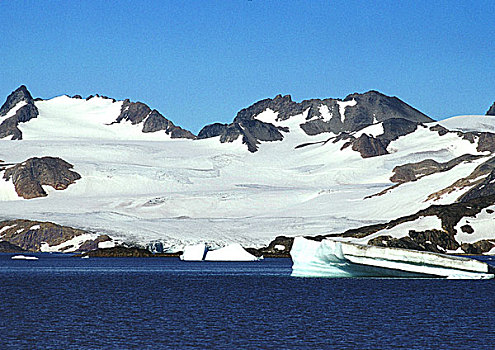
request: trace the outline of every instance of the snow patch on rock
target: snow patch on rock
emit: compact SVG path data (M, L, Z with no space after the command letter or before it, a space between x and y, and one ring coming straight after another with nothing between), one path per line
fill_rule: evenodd
M353 99L349 101L337 101L337 102L339 106L339 110L341 118L342 124L345 120L345 109L350 106L355 106L357 103L358 102L354 99Z

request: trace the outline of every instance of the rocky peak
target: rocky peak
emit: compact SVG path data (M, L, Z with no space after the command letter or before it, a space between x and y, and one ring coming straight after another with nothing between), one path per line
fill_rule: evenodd
M162 131L171 136L171 138L181 138L194 139L197 137L189 131L175 125L156 110L151 110L151 108L142 102L132 102L128 99L125 99L122 105L120 114L114 123L119 123L123 120L126 121L130 121L132 125L143 123L143 127L142 132L147 133Z
M495 101L493 104L486 113L486 115L494 115L495 117Z
M374 90L372 90L362 94L356 93L347 96L344 101L356 100L355 106L347 106L345 119L349 121L351 125L351 129L359 129L362 124L366 126L376 121L383 121L388 119L399 118L408 120L413 122L420 123L435 121L396 97L391 97Z
M4 119L0 125L0 139L10 136L12 140L18 140L22 139L22 132L18 127L19 123L23 123L37 117L39 113L38 110L30 93L24 85L21 85L20 87L10 94L5 102L0 109L0 117L4 116L20 102L23 101L27 103L18 109L14 115Z
M257 151L259 141L281 141L284 137L283 132L288 132L284 128L260 121L256 119L259 114L269 109L277 113L277 121L283 121L307 111L306 122L300 125L301 129L308 135L315 135L331 132L335 134L355 132L375 123L389 121L383 125L387 132L379 142L366 137L361 138L354 148L365 151L366 157L383 154L391 140L416 130L416 124L433 121L432 119L395 97L390 97L373 90L365 93L355 93L347 96L344 100L331 98L323 99L312 99L294 102L290 95L279 95L259 101L250 106L239 111L231 124L214 124L206 126L199 132L198 139L220 136L220 142L232 142L242 135L243 141L251 152Z
M27 89L25 85L22 85L14 91L7 97L6 101L2 106L0 109L0 117L6 115L8 111L9 111L19 103L19 102L24 101L29 104L33 102L33 99L30 93Z

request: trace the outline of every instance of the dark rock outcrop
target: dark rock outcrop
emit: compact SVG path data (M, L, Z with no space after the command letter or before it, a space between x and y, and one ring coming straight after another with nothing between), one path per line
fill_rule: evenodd
M494 187L492 183L486 183L487 188L483 189L484 182L486 181L486 176L490 174L495 168L495 157L491 157L486 161L475 168L471 174L466 177L458 179L454 183L447 187L431 194L428 196L427 200L436 200L440 198L445 194L451 193L457 190L462 190L466 188L471 188L464 195L457 199L457 201L462 201L462 198L466 198L471 199L480 197L484 193L489 193L490 189Z
M379 231L392 228L402 223L413 221L422 216L436 216L442 221L442 229L450 235L455 235L457 232L455 227L460 220L464 217L473 217L489 206L495 204L495 195L479 197L465 202L460 202L444 205L432 205L425 209L421 210L414 214L395 219L383 224L380 224L365 226L355 229L348 230L341 235L344 237L349 237L362 238Z
M352 143L352 149L360 153L363 158L367 158L372 157L388 154L386 147L387 145L382 142L381 139L376 138L372 136L368 136L367 134L363 134Z
M30 93L27 89L25 85L21 85L21 86L11 93L7 98L4 104L0 108L0 117L4 116L13 108L20 102L24 101L28 104L32 103L33 101L32 95Z
M341 133L351 133L377 122L384 122L390 119L402 120L384 124L385 132L380 142L386 144L400 136L414 131L418 123L433 121L428 117L395 97L389 97L375 91L370 91L363 94L354 94L347 96L344 100L332 99L313 99L300 102L294 102L290 95L278 95L272 99L265 99L257 102L250 106L239 111L232 124L222 124L216 123L204 127L198 135L198 139L220 136L220 142L231 142L242 135L243 141L251 152L257 151L257 144L261 141L278 141L283 139L283 132L290 131L276 126L270 123L266 123L255 119L258 115L268 109L278 113L276 121L283 121L307 111L306 122L299 126L309 135L315 135L326 132ZM345 116L341 115L340 103L354 101L356 105L348 105L345 109ZM320 108L328 108L329 117L323 118Z
M417 180L421 178L435 173L447 171L464 162L470 162L484 156L465 154L444 163L439 163L432 159L428 159L415 163L408 163L403 165L397 166L393 169L394 175L389 179L395 183L404 183Z
M132 125L143 123L143 127L142 131L145 133L149 133L161 131L166 131L164 132L172 137L170 138L181 138L194 139L197 137L189 131L175 125L156 110L151 110L146 104L139 102L132 102L128 99L123 102L120 114L114 123L119 123L122 121L130 121Z
M88 240L86 241L79 247L78 251L84 252L93 250L98 249L98 244L102 242L107 242L113 240L107 235L101 235L96 238L97 239L92 240Z
M415 122L400 118L386 119L382 123L383 129L383 133L376 136L372 136L365 133L361 134L357 139L350 135L351 140L343 147L346 147L352 143L352 150L359 152L363 158L375 157L389 153L387 149L388 145L393 141L398 139L399 137L407 135L415 131L419 124Z
M73 165L59 158L51 157L43 157L41 158L31 158L21 163L5 168L4 179L8 181L12 179L16 191L18 195L26 199L29 199L48 196L42 186L47 185L59 190L65 189L81 177L80 175L72 170Z
M39 113L37 108L34 104L34 100L26 87L22 85L7 97L7 99L0 109L0 118L5 116L13 108L20 102L25 102L26 104L18 109L15 114L2 121L0 125L0 139L10 136L12 140L18 140L22 139L22 133L18 127L19 123L23 123L37 117Z
M2 239L27 251L36 252L40 251L41 244L46 243L52 246L61 244L77 236L87 233L87 231L76 229L70 227L58 225L50 222L44 222L25 220L10 220L0 222L0 229L3 229L2 234L3 235Z
M452 131L438 124L431 127L430 128L431 131L437 131L440 137L449 133L453 134L457 134L457 136L469 141L469 142L474 143L478 140L477 151L482 152L488 151L492 153L495 152L495 134L490 132L481 132L471 131L465 132L456 130Z
M495 117L495 101L493 104L486 113L486 115L494 115Z
M411 230L409 231L408 236L400 238L393 238L390 236L380 236L368 241L368 244L379 246L401 248L440 253L444 253L448 250L456 250L459 248L459 244L452 235L444 231L434 229L432 230L419 231Z
M293 237L277 236L267 247L259 248L246 248L246 251L258 257L262 256L268 258L281 258L281 257L285 258L290 257L290 251L292 247L294 238Z
M494 246L495 248L495 240L483 240L473 243L464 243L461 245L461 249L467 254L477 255L489 252Z
M345 119L348 125L346 129L350 131L358 130L372 124L374 119L379 122L389 119L404 119L416 123L421 123L432 122L433 120L424 114L395 97L390 97L375 91L370 91L363 94L356 93L347 96L344 101L356 100L356 106L350 106L346 108Z
M7 241L0 241L0 253L19 253L26 252L26 250L18 246Z
M491 152L495 152L495 134L493 133L486 132L482 132L477 134L479 136L477 150L481 152L487 151Z
M146 249L134 247L116 246L115 247L109 248L98 249L90 251L81 256L100 257L151 257L156 256Z
M421 217L432 216L438 217L441 221L441 230L434 229L418 232L411 229L408 236L398 239L387 236L379 236L369 240L368 244L439 252L443 250L455 250L460 247L466 252L466 245L462 246L456 241L455 236L458 233L455 227L463 217L474 217L487 207L495 204L495 194L478 197L461 202L458 202L446 205L433 205L414 214L395 219L385 223L365 226L355 229L348 230L342 234L336 234L314 237L314 239L319 240L329 237L334 237L339 236L346 237L363 238L380 231L392 228L403 223L414 221ZM485 243L483 250L487 247Z
M468 202L471 200L482 197L495 195L495 169L493 169L487 177L481 182L476 185L472 188L465 194L458 199L462 202Z

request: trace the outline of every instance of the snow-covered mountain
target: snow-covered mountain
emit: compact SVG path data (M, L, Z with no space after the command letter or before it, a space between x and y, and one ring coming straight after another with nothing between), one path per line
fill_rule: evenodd
M240 111L231 124L214 124L204 127L197 137L172 123L158 112L139 102L119 101L99 96L88 98L62 96L47 100L34 99L24 85L10 95L0 111L0 210L4 219L23 219L53 222L88 231L94 236L107 234L115 240L145 244L158 240L168 249L180 249L186 244L201 242L220 246L230 242L252 247L266 246L278 236L343 236L352 241L436 251L494 252L495 190L494 186L495 116L464 116L436 122L400 100L375 91L350 95L343 99L293 101L289 95L260 101ZM0 237L12 239L20 229L13 223L0 224ZM27 234L32 226L26 225L18 234ZM53 250L53 245L37 243L46 250ZM71 249L85 242L80 238ZM58 247L69 247L56 241Z

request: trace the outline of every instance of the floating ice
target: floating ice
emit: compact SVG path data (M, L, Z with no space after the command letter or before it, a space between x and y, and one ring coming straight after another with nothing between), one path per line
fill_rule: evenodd
M291 252L293 262L292 275L300 277L382 277L386 276L405 277L440 277L462 279L484 279L493 278L493 268L483 262L472 259L427 252L396 248L379 247L326 239L320 242L306 239L302 237L295 237Z
M190 261L199 261L204 260L207 250L207 246L203 243L199 243L201 244L191 245L186 246L185 245L183 254L180 257L181 260Z
M259 258L251 254L244 249L240 244L236 243L237 244L232 244L216 250L208 251L206 254L205 260L214 261L255 261L259 260Z
M38 257L33 256L17 255L16 256L12 256L11 259L14 260L38 260Z

